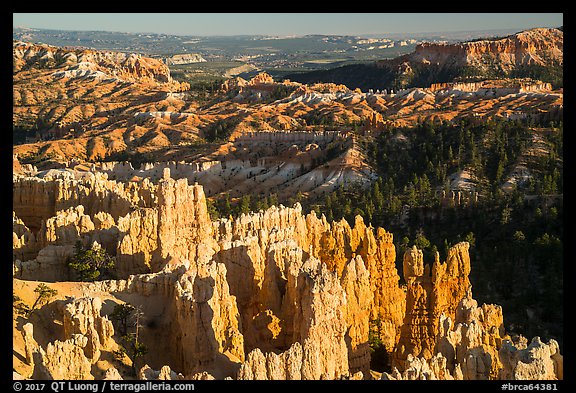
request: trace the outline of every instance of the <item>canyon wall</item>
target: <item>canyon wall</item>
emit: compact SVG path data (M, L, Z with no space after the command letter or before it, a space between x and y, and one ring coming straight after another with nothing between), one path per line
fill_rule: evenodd
M406 297L406 311L401 330L399 342L393 354L393 365L405 368L404 363L409 355L429 360L435 353L434 347L436 336L438 335L440 315L446 315L454 320L459 302L466 294L470 286L470 282L468 277L470 270L470 261L468 251L469 243L463 242L449 248L446 262L440 263L438 252L431 266L424 264L422 251L415 247L405 252L403 260L403 273L407 288Z
M169 57L163 58L162 61L168 66L172 65L176 65L189 64L201 62L207 62L200 54L193 54L187 53L185 54L176 54Z
M403 56L415 62L427 62L445 66L460 66L471 65L485 68L486 59L489 58L498 63L503 69L507 70L516 67L528 65L543 65L552 60L563 61L563 32L557 29L536 28L503 38L480 40L453 44L431 43L422 43L417 45L413 54Z
M16 72L27 66L49 68L68 67L72 69L76 69L88 66L91 71L100 71L112 77L116 77L128 81L144 81L150 83L163 83L172 82L168 66L164 64L159 60L141 56L141 55L118 52L105 52L86 49L68 49L42 44L34 44L22 42L13 42L14 71Z
M389 379L435 378L442 379L495 379L503 377L526 378L563 378L563 362L556 342L544 344L537 340L525 347L506 341L501 307L492 305L478 306L471 296L469 245L463 242L450 248L445 262L440 262L438 253L433 263L425 265L422 252L414 247L403 254L403 287L395 265L396 255L392 234L381 228L374 229L357 216L353 226L344 220L329 223L324 216L319 217L313 212L305 216L299 203L292 207L276 206L230 219L210 220L202 186L170 178L170 169L165 169L157 185L147 182L125 185L98 175L86 180L14 178L13 238L15 279L65 281L70 279L66 263L78 240L87 245L97 242L115 257L118 279L85 284L88 291L114 294L137 303L156 318L159 331L145 340L159 339L172 350L147 359L157 369L164 368L163 377L173 376L165 366L186 377L256 379L347 379L370 378L370 336L376 335L391 358L392 372L382 376ZM101 314L102 302L96 296L69 300L62 309L64 341L57 341L42 349L25 334L27 358L36 363L34 372L47 378L85 375L85 363L93 364L114 340L114 328L106 316ZM67 351L75 363L57 367L53 361L61 351ZM151 369L141 375L159 378ZM26 209L45 202L41 209ZM53 190L48 198L42 190Z
M367 228L360 218L352 229L344 220L331 226L324 217L318 218L315 214L303 215L300 204L292 208L274 207L263 212L240 216L235 220L210 221L202 186L188 185L187 179L173 180L167 171L156 187L150 184L146 186L154 198L153 207L138 207L143 204L135 187L128 192L123 184L98 177L87 183L70 179L45 180L22 178L15 180L15 195L21 196L24 188L17 183L54 188L53 209L75 202L87 201L90 210L81 205L56 212L52 217L42 211L27 216L27 220L40 226L35 236L14 213L14 242L23 260L15 260L15 277L30 279L69 280L66 261L74 251L74 245L79 240L87 244L96 241L115 254L118 276L130 278L114 290L158 295L170 300L171 325L173 345L183 349L175 353L171 367L188 374L202 371L221 361L221 353L237 362L244 362L247 353L257 348L268 351L287 350L296 343L302 344L303 354L301 375L305 378L337 378L359 370L369 375L368 326L372 301L370 272L361 255L369 260L376 275L383 264L378 262L378 244L371 228ZM93 194L102 187L99 181L112 186L108 206L126 206L127 214L114 216L99 209L102 204L90 203L96 198ZM83 328L77 331L87 337L87 358L97 359L98 344L93 329ZM53 256L50 266L42 258L49 250ZM317 358L317 353L327 345L331 350L323 350L328 357ZM31 204L45 195L28 194ZM39 253L23 251L32 244ZM14 210L23 211L23 203L17 203ZM179 271L181 276L164 272Z

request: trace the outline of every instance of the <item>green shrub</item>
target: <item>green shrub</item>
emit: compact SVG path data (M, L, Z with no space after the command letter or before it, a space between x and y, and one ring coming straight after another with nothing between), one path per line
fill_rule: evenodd
M76 253L68 260L68 267L78 274L80 281L94 281L98 279L106 279L113 278L115 265L113 257L95 243L96 245L85 249L79 240L76 244Z

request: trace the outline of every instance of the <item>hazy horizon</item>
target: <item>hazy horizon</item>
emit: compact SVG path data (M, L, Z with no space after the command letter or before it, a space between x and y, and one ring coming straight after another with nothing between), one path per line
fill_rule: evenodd
M319 13L215 13L173 14L165 13L155 14L111 13L107 14L97 13L13 13L13 28L20 27L36 29L71 31L99 31L141 34L159 34L189 36L224 36L247 35L279 36L328 35L352 35L356 36L437 33L478 32L500 30L522 30L539 27L559 27L563 25L563 13L406 13L398 14L370 13L366 14L354 13L343 14Z

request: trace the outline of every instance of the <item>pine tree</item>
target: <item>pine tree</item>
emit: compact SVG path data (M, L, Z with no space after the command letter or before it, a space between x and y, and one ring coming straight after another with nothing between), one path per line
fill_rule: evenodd
M127 303L122 304L116 304L113 311L110 315L110 318L119 322L120 326L119 333L123 336L127 334L128 326L128 320L133 311L135 310L134 307Z
M101 247L96 243L90 248L84 248L81 242L77 241L75 248L75 253L68 261L68 265L73 271L77 273L81 281L94 281L97 279L104 279L114 277L114 272L113 270L115 266L114 258L106 252L106 250Z
M29 316L36 308L38 306L48 302L51 298L57 295L58 291L49 287L45 283L40 283L33 291L38 294L36 299L31 308L28 310L26 315Z
M241 199L239 209L239 213L242 214L242 213L247 214L250 212L250 201L251 199L250 194L244 194Z

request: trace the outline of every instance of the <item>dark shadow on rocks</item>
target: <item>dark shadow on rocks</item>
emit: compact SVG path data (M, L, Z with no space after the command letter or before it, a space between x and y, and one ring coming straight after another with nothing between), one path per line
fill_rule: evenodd
M252 319L259 311L253 303L257 288L255 281L255 272L253 262L248 253L248 246L242 246L220 251L212 258L218 263L223 263L227 269L226 279L228 283L230 294L236 297L239 312L242 318L242 327L241 332L247 341L250 336L249 332L252 328Z

